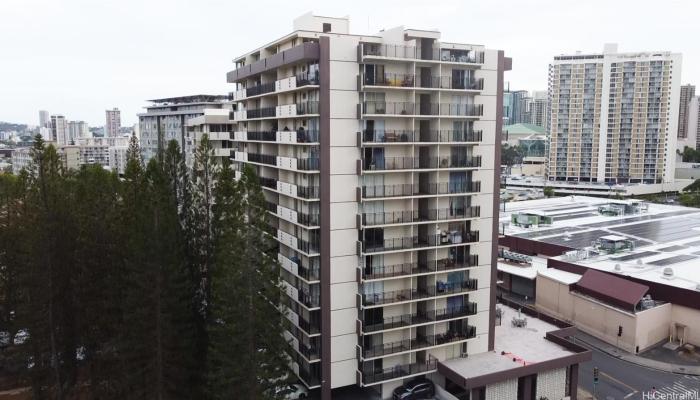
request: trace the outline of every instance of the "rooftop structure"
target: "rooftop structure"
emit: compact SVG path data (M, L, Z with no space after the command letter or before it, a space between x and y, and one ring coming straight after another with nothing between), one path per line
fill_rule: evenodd
M555 198L507 203L500 216L500 244L509 252L531 257L531 263L514 263L512 257L502 257L498 264L499 278L503 290L516 292L520 295L540 299L541 286L550 289L552 284L541 284L540 278L557 282L580 301L599 302L617 313L636 315L663 304L672 307L677 319L660 323L660 331L675 335L675 324L683 325L684 340L700 345L700 277L700 209L644 202L637 200L616 200L577 196ZM510 221L514 216L533 211L544 212L552 221L550 225L514 224ZM632 339L627 343L631 352L654 344L653 340L643 343ZM656 331L651 337L665 337ZM556 315L568 319L567 313ZM533 274L537 282L535 290L533 281ZM557 297L548 292L550 300Z

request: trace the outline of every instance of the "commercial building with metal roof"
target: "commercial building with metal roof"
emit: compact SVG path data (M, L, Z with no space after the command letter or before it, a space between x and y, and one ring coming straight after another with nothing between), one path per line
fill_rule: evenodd
M500 238L501 254L518 254L529 257L533 261L516 263L504 257L498 260L499 288L503 296L525 297L553 315L573 322L581 329L629 351L640 351L664 341L670 341L678 345L688 343L700 345L700 209L671 205L647 203L636 200L618 200L579 196L571 196L510 203L506 203L500 214ZM521 223L526 220L520 215L547 215L549 220L539 224ZM605 318L591 316L593 308ZM556 274L567 273L564 279Z

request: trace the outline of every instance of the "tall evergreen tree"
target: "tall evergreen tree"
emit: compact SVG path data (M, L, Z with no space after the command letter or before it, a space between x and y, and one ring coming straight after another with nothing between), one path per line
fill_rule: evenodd
M30 167L29 180L30 189L27 196L28 210L26 223L30 227L26 239L31 242L31 251L28 255L23 273L23 286L27 290L20 323L29 331L29 343L33 365L31 372L35 397L42 398L46 395L60 400L65 399L76 379L76 364L75 353L77 341L74 321L76 310L74 292L74 230L72 182L64 171L61 159L54 146L44 146L44 142L37 136L32 152L34 161ZM45 395L45 388L49 388Z
M288 348L283 336L283 323L280 302L281 284L266 216L264 196L255 173L249 167L244 170L241 181L236 183L228 163L223 164L216 189L216 219L217 237L212 285L212 316L210 324L211 341L209 371L209 386L211 397L217 399L230 398L236 392L241 398L270 399L275 398L274 388L287 376L289 359L286 355Z

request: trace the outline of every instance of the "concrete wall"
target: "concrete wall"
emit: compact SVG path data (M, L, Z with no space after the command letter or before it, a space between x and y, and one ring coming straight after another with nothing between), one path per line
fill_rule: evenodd
M640 312L636 314L637 319L636 336L635 340L640 352L656 344L669 338L672 315L672 309L677 307L669 303ZM695 315L696 321L700 321L700 315Z
M535 400L544 397L548 399L562 399L565 397L566 389L566 368L557 369L543 372L537 375L536 392Z
M686 332L686 341L697 346L700 346L700 310L690 308L674 304L671 311L671 323L679 323L687 325Z
M543 276L538 276L536 304L537 308L556 317L575 324L580 330L632 353L637 351L642 352L652 346L669 338L673 324L677 322L687 326L686 341L693 344L700 344L700 311L686 307L668 303L643 311L634 314L620 310L588 297L575 293L569 292L569 286ZM618 330L621 325L623 330L622 335L618 337Z

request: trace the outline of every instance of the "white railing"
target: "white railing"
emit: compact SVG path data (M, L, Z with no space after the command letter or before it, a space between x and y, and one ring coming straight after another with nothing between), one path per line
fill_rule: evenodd
M282 268L295 275L298 275L298 265L290 259L278 253L278 261Z
M282 91L294 89L297 87L296 82L296 78L297 77L293 76L291 77L279 80L276 81L275 88L276 91Z

